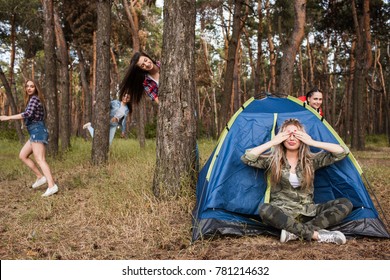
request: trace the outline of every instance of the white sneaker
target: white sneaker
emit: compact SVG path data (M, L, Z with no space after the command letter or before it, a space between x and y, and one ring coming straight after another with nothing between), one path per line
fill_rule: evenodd
M345 244L346 242L346 238L342 232L338 231L330 231L322 229L320 230L318 230L318 242L335 243L339 245Z
M280 242L284 243L290 241L290 240L294 240L298 239L298 236L283 229L281 232L280 238Z
M37 179L35 183L32 184L32 188L34 189L39 187L47 183L47 180L45 176L40 177L42 178Z
M48 187L46 191L43 195L42 193L42 197L45 197L50 196L58 192L58 186L55 184L53 187L49 188Z
M89 122L83 125L83 129L86 129L91 126L91 122Z

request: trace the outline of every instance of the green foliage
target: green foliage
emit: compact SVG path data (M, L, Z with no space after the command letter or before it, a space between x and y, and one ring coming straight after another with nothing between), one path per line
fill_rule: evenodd
M367 135L366 138L366 143L367 147L377 147L375 148L384 147L388 147L389 145L387 136L385 134L382 134L378 135Z
M0 0L0 23L0 41L4 42L6 45L1 47L9 50L11 47L11 26L13 23L16 31L16 36L15 40L17 49L22 50L26 59L32 58L38 50L43 49L42 32L42 19L39 8L40 8L41 4L39 0Z
M150 122L145 125L145 137L148 139L152 139L156 138L157 123L157 119L156 119L152 122Z
M18 137L16 131L14 127L14 123L12 122L0 122L0 139L3 140L18 141Z
M90 164L92 142L73 137L71 150L59 159L48 158L49 164L60 189L59 193L49 198L41 198L44 187L34 190L29 188L35 176L22 164L17 155L21 147L17 141L0 140L0 199L1 203L0 228L1 232L0 247L0 259L35 259L44 260L61 259L65 260L94 259L126 260L131 259L229 259L233 257L240 259L304 259L309 255L311 259L384 259L388 256L389 240L366 239L348 241L343 254L338 250L331 250L322 244L299 244L300 250L288 250L287 245L277 242L275 237L266 236L204 240L191 244L191 219L196 200L194 186L188 186L187 181L183 181L181 196L165 201L156 199L151 192L155 163L155 141L147 139L145 149L140 149L137 140L116 138L110 148L109 161L105 166L97 167ZM354 153L364 170L384 209L389 209L388 190L390 175L386 149L368 153L365 157L362 152ZM208 159L216 145L216 141L201 138L198 142L201 166ZM252 250L256 246L262 250Z

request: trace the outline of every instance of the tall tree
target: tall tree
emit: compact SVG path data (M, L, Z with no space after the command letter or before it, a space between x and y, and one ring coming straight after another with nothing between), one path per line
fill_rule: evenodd
M47 112L46 122L49 133L50 139L48 146L48 151L50 155L55 156L58 154L58 114L57 91L57 72L55 46L54 16L53 0L42 0L43 4L43 11L45 24L44 25L44 31L45 71L45 83L43 88L46 101L46 114Z
M132 36L133 48L133 52L137 52L141 50L140 38L139 19L135 6L136 2L132 1L131 0L129 5L128 0L123 0L123 4L124 8L129 24L129 30ZM138 120L137 124L138 128L138 138L141 148L145 148L145 105L144 98L142 98L138 105L137 104L136 109ZM139 9L142 9L142 3L137 3Z
M278 84L277 91L283 93L290 94L292 91L294 67L295 60L298 49L305 35L304 28L306 20L306 0L294 0L294 11L295 19L293 31L290 38L287 40L282 52L283 54L280 65L280 76L278 80Z
M276 90L276 61L275 46L273 40L274 40L272 34L273 33L271 21L270 8L270 1L266 0L265 7L266 11L267 33L267 38L269 54L270 74L270 78L269 76L270 83L267 90L273 92L277 91Z
M58 74L61 78L58 82L58 91L60 99L60 103L59 110L60 108L59 121L60 126L59 134L61 142L61 150L64 151L68 150L70 147L70 112L69 108L70 102L70 88L69 69L68 71L69 64L68 47L65 38L60 19L58 13L54 9L54 16L55 32L57 49L58 67Z
M221 114L221 120L220 124L223 125L227 123L231 115L231 99L233 92L233 79L236 61L237 47L238 49L240 35L243 27L243 23L241 18L242 12L243 0L234 0L234 8L233 21L232 34L230 39L228 49L226 70L225 74L224 83L224 97L222 101Z
M364 94L365 94L367 85L366 81L368 70L372 64L371 40L370 25L370 10L369 8L370 0L363 0L363 5L358 8L354 0L352 0L351 6L356 35L356 45L355 54L356 64L354 74L352 106L353 110L352 127L352 136L351 147L360 150L365 150L366 123L365 118Z
M14 115L18 113L16 105L12 95L12 91L9 83L2 69L1 64L0 67L0 80L2 81L3 87L4 85L6 95L10 103L11 107L11 114ZM23 133L22 133L20 124L18 121L14 122L14 123L18 136L19 140L21 144L24 144L25 141Z
M98 165L106 163L108 159L109 143L109 127L110 95L110 46L111 24L111 0L99 0L97 3L97 22L98 22L96 35L97 43L97 52L96 81L95 130L92 148L92 160L93 164Z
M184 0L180 1L166 0L164 4L163 16L164 20L163 36L162 73L160 79L161 85L159 89L159 116L157 124L157 132L156 163L153 186L153 193L159 197L169 197L179 195L182 186L186 183L194 183L196 172L196 122L195 113L196 109L195 86L195 23L196 17L195 0Z
M261 91L261 84L263 68L263 63L264 65L263 58L262 44L263 32L263 2L262 0L258 0L257 3L257 15L259 18L259 22L257 30L257 61L254 73L254 90L255 94L259 94Z

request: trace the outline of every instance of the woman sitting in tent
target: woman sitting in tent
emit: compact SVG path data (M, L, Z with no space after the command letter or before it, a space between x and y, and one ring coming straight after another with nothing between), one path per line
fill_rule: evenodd
M323 112L321 108L321 107L323 100L323 94L321 90L320 90L316 87L315 87L308 92L307 92L305 96L302 96L298 97L298 99L304 102L305 102L313 108L322 116L323 116Z
M296 119L288 119L283 124L278 134L271 140L246 152L241 158L244 163L254 167L265 169L271 177L271 190L270 203L265 203L260 206L259 213L261 218L264 223L281 230L280 242L285 242L296 239L315 240L319 242L330 242L338 244L346 244L346 239L341 231L328 231L324 229L342 221L352 210L352 204L347 198L340 198L321 204L315 204L313 200L314 187L313 183L315 170L341 160L348 155L349 150L337 144L317 141L312 139L305 131L301 123ZM309 146L325 150L315 154L311 153ZM273 148L269 154L265 152Z

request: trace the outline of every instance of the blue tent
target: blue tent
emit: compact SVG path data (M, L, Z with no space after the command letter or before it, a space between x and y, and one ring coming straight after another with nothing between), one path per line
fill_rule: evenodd
M240 159L246 149L257 146L271 139L285 119L293 117L299 119L304 125L307 132L315 140L344 144L342 140L328 123L317 112L294 97L281 98L269 96L259 100L251 98L241 107L231 119L222 133L214 151L200 172L196 190L196 204L193 214L193 241L202 238L218 235L253 235L264 234L279 235L280 231L266 225L262 223L258 215L258 208L261 203L269 201L269 188L262 170L245 165ZM347 158L330 166L316 171L315 176L315 202L319 203L340 197L347 197L352 202L354 207L352 213L344 219L342 223L331 229L341 231L347 235L357 235L389 238L390 236L380 218L361 178L362 170L351 153Z

